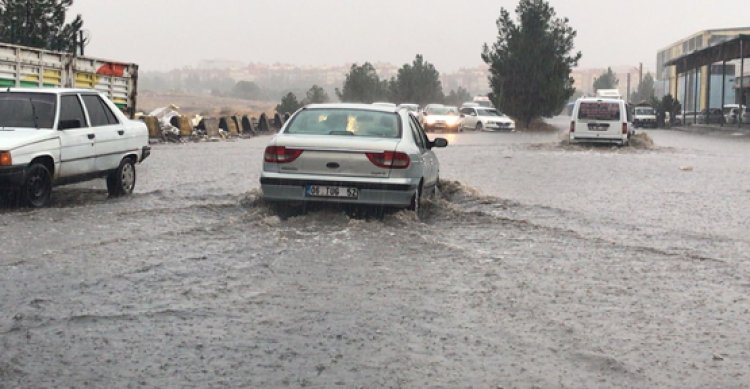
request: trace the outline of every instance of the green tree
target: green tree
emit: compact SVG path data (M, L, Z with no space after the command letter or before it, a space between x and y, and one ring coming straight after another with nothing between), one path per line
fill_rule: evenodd
M572 67L576 66L581 56L580 52L572 54L576 33L568 24L568 18L557 18L554 10L545 0L521 0L515 10L519 22L512 20L509 12L503 8L500 16L497 20L498 38L491 48L485 43L481 57L490 67L490 85L492 92L490 96L496 107L517 118L528 127L533 119L542 116L552 117L574 92L573 80L570 76Z
M356 63L351 66L350 71L346 76L344 84L340 91L337 87L335 92L340 101L344 102L363 103L371 103L382 99L388 94L373 65L366 61L363 65L359 66Z
M431 63L424 61L423 55L417 54L412 64L404 64L398 71L392 87L393 100L402 103L417 103L421 105L425 105L431 103L442 102L444 98L442 86L439 73Z
M303 101L303 105L310 104L315 104L326 103L330 101L329 97L326 91L321 87L317 85L313 85L306 93L306 97Z
M460 86L455 90L451 90L444 100L447 105L458 106L465 102L472 100L472 96L469 91L464 88Z
M616 89L619 82L616 76L613 72L611 68L608 67L607 71L603 72L599 77L595 78L593 85L593 89L596 91L602 89Z
M73 0L0 0L0 41L8 43L59 51L74 52L76 48L77 35L84 23L78 14L75 19L69 23L65 23L67 9L72 5Z
M281 113L293 113L303 106L298 100L295 94L290 92L281 98L281 103L276 106L276 112Z
M244 99L256 99L260 97L261 89L258 85L251 81L246 81L242 80L237 82L234 86L231 91L232 96Z
M654 98L655 90L655 84L654 79L651 73L647 73L643 78L637 89L631 97L631 101L635 103L647 102L651 103Z
M667 94L662 98L661 103L659 109L665 113L669 113L669 126L673 125L675 122L676 116L680 113L682 108L680 103L676 98L675 100L671 94Z

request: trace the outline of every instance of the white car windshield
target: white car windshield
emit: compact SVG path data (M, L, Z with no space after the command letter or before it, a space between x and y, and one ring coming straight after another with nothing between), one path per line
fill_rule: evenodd
M4 92L0 94L0 127L32 128L43 129L52 129L54 125L55 107L55 96L50 94L17 92Z
M300 112L293 118L284 132L290 134L325 135L391 138L399 138L401 134L399 117L396 113L351 109L308 109Z
M430 108L426 111L428 115L457 115L459 110L455 107L444 106L442 107L432 107Z
M478 109L478 115L481 116L503 116L505 115L499 112L495 109Z

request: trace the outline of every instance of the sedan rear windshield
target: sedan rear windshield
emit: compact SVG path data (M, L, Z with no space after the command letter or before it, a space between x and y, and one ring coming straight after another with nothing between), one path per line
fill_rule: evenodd
M10 92L0 92L0 127L34 128L45 129L52 129L54 124L54 120L56 109L55 95L42 93Z
M400 121L398 115L391 112L381 112L368 110L346 109L310 109L300 111L289 124L284 133L291 134L326 135L389 138L401 138Z
M578 119L589 120L620 120L620 104L613 102L581 102L579 108Z
M647 108L638 107L640 108L635 108L635 114L640 115L654 115L655 113L654 109L646 107Z

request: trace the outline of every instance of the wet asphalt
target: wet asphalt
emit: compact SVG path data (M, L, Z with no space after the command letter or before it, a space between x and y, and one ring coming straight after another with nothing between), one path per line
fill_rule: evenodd
M636 387L745 387L750 380L750 222L750 136L745 132L644 131L643 141L630 148L568 145L563 141L566 118L555 118L559 133L444 133L452 145L437 152L441 165L441 197L428 201L421 219L408 212L391 212L382 218L354 216L336 208L322 207L281 219L261 199L258 182L262 152L269 137L220 142L155 145L152 157L139 167L135 194L122 199L108 199L103 181L56 188L50 208L32 211L5 205L0 215L0 388L89 387Z

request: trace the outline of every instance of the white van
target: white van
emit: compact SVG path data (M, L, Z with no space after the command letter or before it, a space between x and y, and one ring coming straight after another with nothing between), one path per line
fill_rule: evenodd
M627 145L633 130L631 114L624 100L607 98L581 98L576 101L571 118L569 138L571 143L587 142L592 143L617 143L623 145Z

